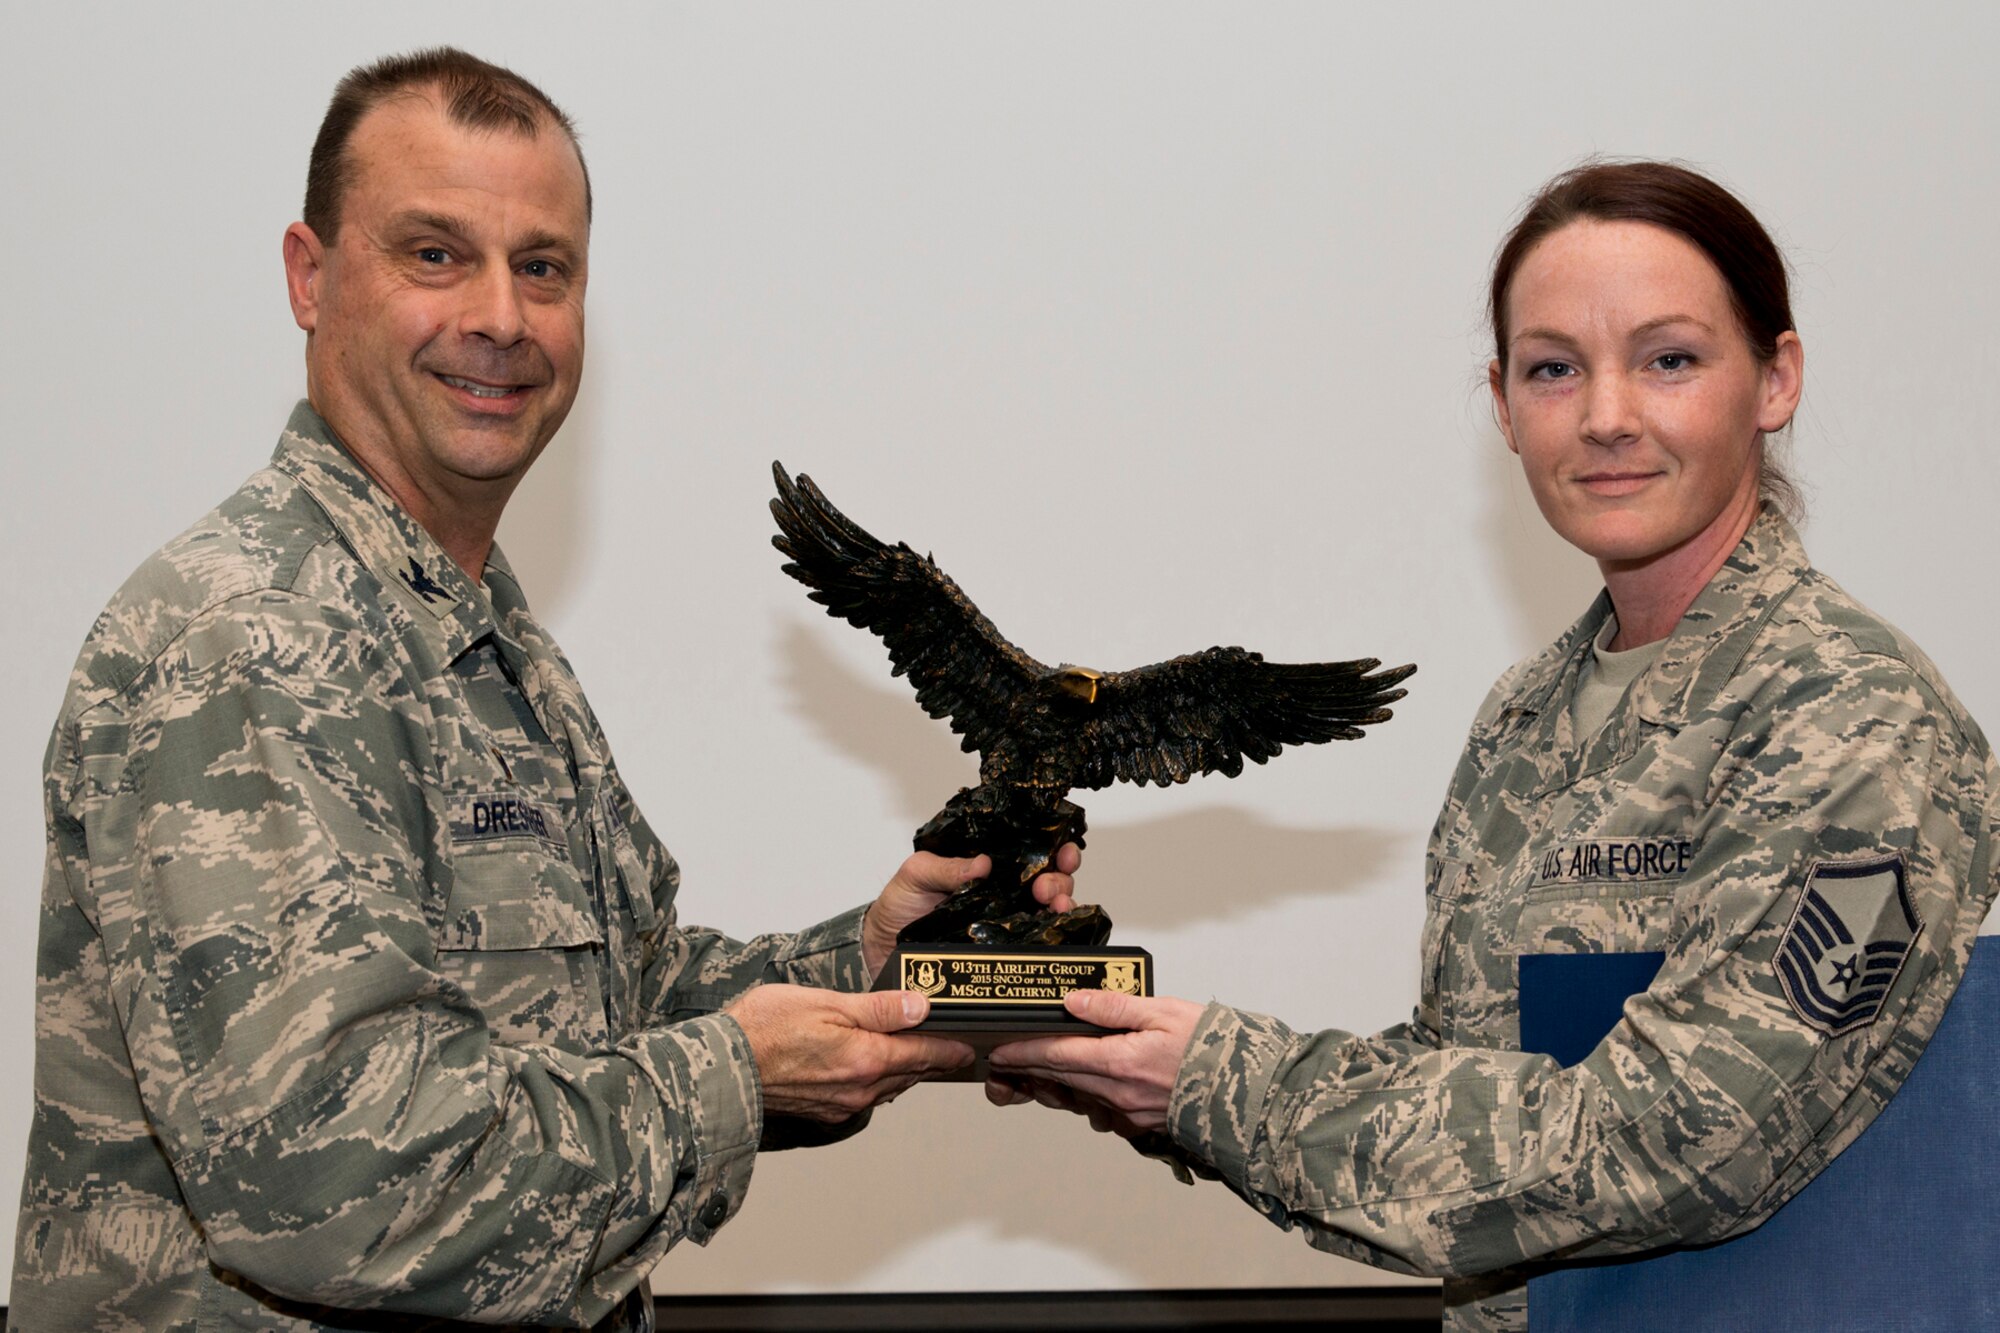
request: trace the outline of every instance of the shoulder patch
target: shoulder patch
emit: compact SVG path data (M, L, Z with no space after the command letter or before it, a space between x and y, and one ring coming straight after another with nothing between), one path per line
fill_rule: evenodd
M1907 891L1903 855L1898 853L1864 859L1813 863L1773 964L1789 1004L1804 1022L1832 1037L1841 1035L1874 1022L1923 925L1911 906Z

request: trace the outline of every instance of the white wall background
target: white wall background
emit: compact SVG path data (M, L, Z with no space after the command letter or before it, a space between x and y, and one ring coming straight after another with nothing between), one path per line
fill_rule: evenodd
M598 196L583 402L509 514L501 539L589 685L633 786L687 868L684 917L741 933L806 924L869 895L973 764L889 676L876 642L810 606L767 545L770 459L808 471L877 535L931 549L1002 627L1038 656L1124 667L1221 641L1289 660L1370 655L1422 664L1398 719L1362 743L1300 752L1236 781L1094 795L1087 884L1176 992L1280 1013L1296 1025L1372 1029L1405 1017L1415 996L1421 848L1467 721L1493 675L1564 627L1595 590L1592 566L1545 531L1488 418L1480 297L1491 250L1521 201L1546 177L1589 151L1685 157L1737 188L1791 253L1809 383L1795 441L1817 561L1927 646L1977 716L2000 719L1992 415L2000 201L2000 19L1989 5L1232 5L1055 3L804 5L253 4L8 6L4 52L4 555L9 623L0 759L0 1066L0 1201L14 1199L28 1122L41 753L77 643L128 569L262 463L302 382L301 344L282 295L279 233L298 212L307 150L332 83L352 64L420 44L454 41L536 79L580 121ZM1374 1273L1311 1253L1214 1186L1185 1191L1119 1144L1036 1107L990 1112L973 1088L911 1093L849 1145L762 1160L746 1212L706 1251L675 1252L658 1277L662 1292L1090 1288L1362 1283Z

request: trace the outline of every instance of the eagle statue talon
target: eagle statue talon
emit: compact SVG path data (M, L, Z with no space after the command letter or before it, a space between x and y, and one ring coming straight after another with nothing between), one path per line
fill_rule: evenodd
M1008 642L935 562L904 544L885 545L838 511L806 475L792 478L774 461L776 548L789 558L784 566L830 614L878 634L888 647L895 674L908 676L921 706L961 735L963 749L981 754L980 785L963 789L916 833L915 848L955 857L989 854L994 867L986 880L953 896L898 935L901 943L1102 944L1112 924L1100 908L1085 905L1059 915L1040 908L1029 887L1065 841L1083 844L1084 812L1064 797L1071 788L1096 789L1116 781L1178 783L1205 772L1240 775L1245 757L1261 765L1286 746L1359 738L1363 727L1388 720L1414 665L1382 669L1377 659L1305 664L1272 663L1242 648L1216 647L1131 671L1105 672L1068 664L1048 668Z
M978 943L1000 945L1013 944L1058 945L1093 947L1106 942L1112 927L1112 921L1100 906L1085 904L1063 913L1055 913L1039 908L996 919L974 922L965 932L965 936Z
M1083 809L1068 801L1038 802L1027 808L993 795L986 786L963 789L915 833L914 849L951 857L992 856L994 864L988 879L1016 878L1024 886L1048 869L1061 845L1072 842L1082 849L1086 827Z

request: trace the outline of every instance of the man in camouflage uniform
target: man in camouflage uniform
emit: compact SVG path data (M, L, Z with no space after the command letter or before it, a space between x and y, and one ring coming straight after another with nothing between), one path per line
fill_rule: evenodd
M1552 647L1507 673L1479 712L1430 843L1421 1001L1411 1022L1374 1036L1295 1032L1273 1018L1215 1005L1083 993L1072 1007L1091 1020L1136 1030L1131 1042L1186 1043L1161 1104L1173 1149L1217 1176L1280 1226L1303 1225L1313 1246L1404 1273L1444 1275L1447 1328L1525 1329L1525 1265L1719 1240L1757 1227L1857 1137L1907 1077L1952 996L1995 890L2000 777L1986 740L1921 652L1812 568L1789 523L1769 512L1759 518L1601 728L1579 735L1568 702L1612 605L1605 595ZM1580 1065L1521 1051L1518 963L1530 956L1664 952L1661 969ZM996 1051L993 1065L1060 1104L1062 1083L1090 1095L1099 1122L1134 1129L1118 1112L1143 1102L1078 1044Z
M286 234L287 280L308 348L308 389L265 471L143 565L102 614L84 646L46 756L48 853L38 965L36 1107L18 1236L11 1320L25 1330L398 1329L510 1325L651 1329L646 1273L683 1236L704 1244L741 1205L756 1151L799 1120L844 1121L923 1076L970 1060L959 1044L886 1034L922 1016L922 997L863 992L894 931L979 867L916 856L874 903L801 933L740 942L676 923L677 868L636 808L568 663L530 612L491 536L506 498L567 411L580 373L589 190L567 123L531 84L448 50L360 69L341 85L316 152L306 220ZM1046 902L1068 894L1061 873L1036 886Z

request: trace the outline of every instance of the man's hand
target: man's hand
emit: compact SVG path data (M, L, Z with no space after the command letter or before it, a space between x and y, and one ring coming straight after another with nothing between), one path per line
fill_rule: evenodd
M870 977L879 974L904 927L932 911L950 895L986 877L992 866L987 856L960 859L919 852L908 857L866 913L862 933L863 960ZM1082 855L1075 844L1066 843L1055 853L1054 869L1039 875L1030 887L1037 901L1053 912L1066 912L1075 906L1073 876L1079 867Z
M856 995L791 985L757 985L725 1008L744 1030L756 1060L766 1114L799 1116L834 1124L892 1098L921 1080L964 1067L974 1059L970 1046L930 1036L889 1036L924 1020L929 1001L914 992L888 991Z
M1093 1128L1132 1136L1165 1129L1172 1088L1204 1006L1172 997L1140 997L1082 989L1066 996L1065 1007L1074 1016L1099 1026L1124 1030L1106 1037L1073 1036L1041 1038L997 1047L989 1056L991 1075L986 1085L988 1100L1000 1106L1032 1100L1089 1116Z

